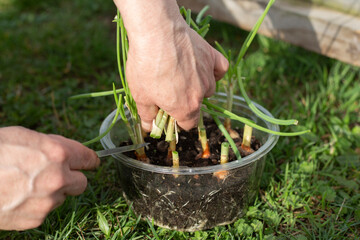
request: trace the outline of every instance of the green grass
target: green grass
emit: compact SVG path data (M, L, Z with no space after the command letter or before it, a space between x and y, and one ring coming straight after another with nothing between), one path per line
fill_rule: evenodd
M137 218L118 192L118 187L112 159L105 160L97 171L87 172L89 186L85 193L77 197L69 197L63 205L51 213L40 228L21 232L0 232L0 239L247 239L358 239L360 235L360 171L360 69L304 50L290 45L263 37L257 37L246 58L244 72L246 89L251 99L263 105L279 118L296 118L303 127L284 127L283 131L311 129L312 133L299 137L281 138L267 159L260 190L254 205L249 208L246 215L233 224L195 233L185 233L161 229ZM115 7L111 1L66 0L62 1L36 0L0 0L0 126L20 125L43 132L60 134L81 141L88 140L97 135L102 120L115 107L112 96L103 98L68 100L68 96L88 92L111 90L113 80L118 82L115 47L115 26L111 21L115 14ZM239 49L247 33L222 23L213 22L207 39L212 43L217 40L224 46ZM92 149L101 149L100 144L92 144Z

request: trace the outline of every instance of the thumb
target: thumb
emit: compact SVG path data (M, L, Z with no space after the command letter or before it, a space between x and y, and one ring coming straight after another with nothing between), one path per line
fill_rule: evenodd
M216 80L219 80L224 76L228 69L229 65L229 63L227 59L218 51L214 49L215 57L214 71L214 75Z

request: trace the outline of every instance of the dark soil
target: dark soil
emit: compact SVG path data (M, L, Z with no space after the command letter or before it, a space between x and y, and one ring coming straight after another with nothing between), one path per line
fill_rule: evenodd
M222 142L227 141L215 123L212 119L204 118L204 126L205 124L211 154L210 158L205 159L201 158L202 149L200 141L198 139L198 131L196 127L189 131L181 131L179 134L179 140L176 146L179 154L180 162L180 166L197 167L207 166L220 164L220 151ZM150 143L146 150L147 157L150 159L150 163L153 164L163 166L172 166L172 161L167 159L168 153L168 149L169 143L165 141L164 133L160 139L156 139L149 137L145 137L144 141ZM242 143L243 129L233 129L238 132L240 137L240 138L233 139L239 149ZM254 151L258 150L261 146L260 142L252 136L251 147ZM229 157L229 162L236 160L236 157L230 146ZM137 159L134 153L130 152L125 154L128 156ZM242 157L247 155L244 151L240 151ZM127 143L123 145L130 144L131 143Z
M127 166L120 161L116 161L116 165L119 173L120 183L124 193L124 197L137 215L154 222L154 224L162 227L180 231L193 231L209 229L219 225L227 225L244 215L248 207L252 202L257 194L260 181L265 161L266 159L262 158L245 166L228 170L223 179L219 179L215 173L190 175L178 175L157 173Z

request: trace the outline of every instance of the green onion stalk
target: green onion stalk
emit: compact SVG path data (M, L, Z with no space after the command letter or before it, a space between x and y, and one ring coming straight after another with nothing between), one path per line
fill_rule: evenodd
M252 127L249 126L245 124L244 129L242 145L243 146L247 148L249 148L251 145L252 131Z
M221 145L221 149L220 164L224 164L228 162L229 148L229 143L227 142L223 142Z
M176 122L174 118L170 116L168 123L167 128L166 134L165 141L170 142L174 141L176 139L176 135L175 126Z
M294 119L285 120L281 119L278 119L271 117L268 116L262 112L255 106L246 93L243 82L243 78L241 76L242 60L237 70L237 78L239 86L241 93L250 109L259 117L271 123L279 125L296 125L298 124L298 120Z
M113 93L116 104L118 106L117 110L118 108L121 117L124 123L129 134L130 138L132 142L136 142L136 137L133 130L131 125L126 116L125 111L123 107L123 96L120 94L118 97L117 94L115 85L113 82Z
M256 124L252 121L244 117L239 116L227 110L226 109L212 103L207 99L204 99L203 104L205 104L207 108L203 107L202 106L202 111L206 112L213 116L221 117L225 118L227 117L232 119L243 123L248 125L261 131L280 136L297 136L311 132L309 131L311 130L306 130L295 132L282 132L274 131Z
M117 15L115 20L113 21L117 23L117 33L116 44L118 69L121 81L125 94L124 98L125 102L125 105L128 109L130 113L131 123L128 120L124 113L121 116L123 121L125 122L126 128L133 143L134 144L139 144L144 143L144 141L140 118L137 112L136 104L131 94L126 78L125 72L123 72L122 67L126 70L127 53L128 55L129 45L127 35L123 20L120 15L119 11L117 11ZM145 152L145 148L140 148L135 151L137 159L145 162L149 162Z
M165 125L168 120L168 115L164 110L160 109L159 110L157 114L156 118L153 122L152 130L150 134L151 137L157 139L159 139L161 136L164 129Z
M178 168L180 166L179 161L179 155L177 151L173 151L172 153L173 165L174 168Z
M258 20L247 37L238 54L236 58L235 64L230 64L228 71L224 77L226 85L224 88L227 95L226 109L231 112L233 103L234 89L237 77L237 70L239 67L243 58L255 36L270 8L276 0L270 0L267 5L263 13ZM225 118L224 125L227 130L232 138L238 138L239 134L231 128L231 118ZM228 59L229 63L233 62L232 61L232 57L231 50L227 53L219 43L215 42L216 45L219 51Z
M122 106L122 102L121 100L119 101L117 96L116 91L114 95L114 96L117 108L115 115L112 121L112 122L108 128L108 129L98 136L88 141L81 143L86 146L87 146L98 141L108 134L113 127L114 125L115 127L116 122L120 113L120 115L124 112L120 110L123 110ZM120 99L122 99L121 97Z
M232 111L234 93L234 89L236 81L236 79L234 76L234 68L232 64L230 64L229 68L225 75L224 76L224 81L222 81L223 85L223 88L226 94L226 107L225 107L228 111ZM225 128L233 139L238 138L239 138L239 134L231 128L231 119L229 118L225 118L224 123ZM229 63L233 62L232 61L232 53L230 49L227 54L226 52L222 46L216 41L215 44L217 48L224 56L228 61Z
M221 145L221 149L220 164L226 164L228 162L229 148L230 144L227 142L223 142ZM227 170L221 170L219 171L213 173L215 174L213 174L218 180L222 180L226 179L229 173Z
M176 139L173 140L169 142L168 153L167 160L171 160L173 157L173 152L176 151Z
M201 110L200 113L198 128L199 141L201 142L202 149L203 151L201 155L201 158L210 158L211 155L209 146L206 131L206 129L204 125L203 118L203 114Z
M248 155L254 152L254 151L251 147L252 132L253 128L245 124L243 134L243 140L241 146L241 148L245 155Z
M191 11L187 10L183 7L180 10L189 26L191 26L201 37L205 38L205 37L209 30L210 25L209 23L211 19L211 16L209 16L203 17L205 13L209 8L209 6L205 6L199 13L197 16L195 22L191 17ZM202 148L201 158L208 158L211 156L210 147L209 147L207 135L203 120L203 113L201 110L198 125L198 130L199 140L201 144Z
M169 154L172 153L176 150L176 138L177 132L175 127L176 123L175 119L172 117L170 117L168 122L166 134L165 141L169 142L168 155L168 159L172 159L171 158L173 154Z
M177 151L172 151L172 156L173 168L179 168L180 164L179 155ZM176 174L174 174L174 177L176 178L179 176Z
M239 150L236 145L234 141L228 132L225 128L225 127L221 121L218 117L215 111L211 115L213 118L218 127L228 141L233 151L234 152L237 159L241 159L241 156Z

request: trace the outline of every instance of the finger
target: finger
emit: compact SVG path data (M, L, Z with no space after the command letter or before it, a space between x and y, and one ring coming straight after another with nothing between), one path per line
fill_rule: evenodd
M197 116L196 116L192 118L187 120L177 121L178 126L186 131L188 131L193 128L197 126L198 124L199 119L199 115Z
M28 198L25 203L20 206L17 210L19 213L21 212L25 218L40 219L44 219L52 210L61 205L65 201L66 197L62 192L57 192L53 194L37 197Z
M82 172L78 171L70 171L70 175L69 173L68 178L69 181L63 189L63 190L66 195L75 196L79 195L85 191L87 186L87 179L86 177Z
M204 95L205 98L211 97L214 93L216 89L216 82L215 77L211 76L212 77L208 77L206 80L210 83L209 84L208 88Z
M58 192L55 197L56 197L57 201L56 202L51 210L53 210L59 207L65 202L66 198L66 194L61 192Z
M214 74L216 80L219 80L224 76L228 69L229 65L229 63L227 59L218 51L214 49L215 57Z
M66 159L69 164L71 170L90 170L94 169L100 165L100 160L94 151L86 147L80 143L74 140L66 138L62 136L58 135L47 135L51 138L59 143L61 149L62 147L64 152L65 150L67 159Z
M35 219L31 218L25 218L18 220L14 226L15 227L8 230L10 230L23 231L36 228L40 226L43 222L45 220L45 216L44 218Z
M137 107L138 113L141 119L141 122L143 130L147 132L150 132L152 128L152 123L153 121L156 117L158 111L158 107L155 105L148 105L138 104Z
M200 107L195 109L189 113L184 117L183 113L186 112L187 109L179 109L174 113L169 113L169 115L173 116L176 120L178 126L186 131L188 131L193 128L197 126L198 124L200 113Z

